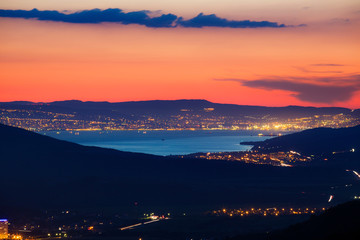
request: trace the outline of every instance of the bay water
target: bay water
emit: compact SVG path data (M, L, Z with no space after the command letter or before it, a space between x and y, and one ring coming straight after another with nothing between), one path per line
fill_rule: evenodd
M198 130L194 131L188 130L175 131L157 130L144 131L130 130L120 131L53 131L41 132L41 134L87 146L94 146L106 148L110 148L124 151L145 153L159 155L181 155L199 152L220 152L241 151L250 150L252 146L244 145L240 145L240 142L257 141L262 141L271 137L268 136L259 136L258 133L266 133L258 131L252 131L240 130L236 131L224 130L217 130L213 131L207 130Z

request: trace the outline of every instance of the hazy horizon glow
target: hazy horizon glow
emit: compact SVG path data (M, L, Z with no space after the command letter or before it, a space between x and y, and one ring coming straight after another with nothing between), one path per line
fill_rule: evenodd
M151 10L155 16L171 13L190 19L202 12L230 20L268 21L297 26L304 23L306 27L262 28L237 29L220 27L186 28L155 28L132 24L126 25L115 23L81 24L18 18L0 17L0 101L11 101L24 100L40 102L74 99L89 101L107 101L111 102L164 99L205 99L213 102L249 105L283 106L287 105L318 106L341 106L351 108L360 108L360 44L360 3L351 0L341 1L296 1L290 2L282 0L271 1L235 1L227 0L221 3L217 1L199 1L191 5L190 1L177 1L171 2L159 0L151 2L140 0L130 2L114 1L63 1L57 2L40 0L30 1L13 0L0 2L0 9L17 9L62 10L79 11L96 8L118 8L129 11Z

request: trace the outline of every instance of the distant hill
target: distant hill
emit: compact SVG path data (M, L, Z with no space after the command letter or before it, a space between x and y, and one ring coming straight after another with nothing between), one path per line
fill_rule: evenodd
M182 100L157 100L147 101L117 102L113 103L107 102L90 102L92 101L83 102L78 100L58 101L46 103L38 103L22 101L8 102L0 102L0 107L5 109L10 108L48 111L64 113L72 113L76 112L80 114L105 114L109 116L131 116L152 115L166 117L187 110L193 113L202 113L208 115L221 115L239 117L243 116L262 117L266 116L267 118L272 117L282 118L305 117L316 115L352 114L351 110L346 108L332 107L323 107L319 108L313 107L289 106L285 107L268 107L213 103L206 100L188 99ZM213 109L210 111L204 111L204 109Z
M189 208L197 207L209 209L226 205L251 205L266 206L276 204L317 204L326 203L329 194L333 193L330 187L336 185L343 185L354 182L354 177L343 169L337 168L283 168L267 166L255 166L236 162L173 158L119 151L95 147L87 147L72 143L55 139L21 129L0 125L0 187L1 191L0 203L5 205L48 207L56 208L65 207L90 207L115 206L130 207L134 201L140 202L142 206L152 207L157 206L163 207L167 206ZM353 196L353 191L340 192L334 201L343 201Z
M360 239L360 231L359 227L360 223L360 201L352 201L331 208L325 211L324 213L317 216L313 216L307 221L292 226L284 230L275 231L267 234L250 236L241 236L230 239L233 240L281 240L301 240L305 239L312 240L353 240Z

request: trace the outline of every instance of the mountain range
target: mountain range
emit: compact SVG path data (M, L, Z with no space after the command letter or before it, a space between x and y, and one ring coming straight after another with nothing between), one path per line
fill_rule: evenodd
M201 113L209 115L217 115L232 116L273 117L283 118L306 117L316 115L323 115L348 114L360 116L360 109L353 110L345 108L335 107L307 107L297 106L275 107L251 106L245 105L225 104L215 103L205 100L185 100L159 100L147 101L117 102L113 103L107 102L93 102L89 101L85 102L77 100L59 101L45 103L43 102L30 102L26 101L4 102L0 102L0 108L9 109L16 109L37 110L64 113L77 113L81 115L96 114L105 114L109 116L153 115L162 117L178 114L181 112Z

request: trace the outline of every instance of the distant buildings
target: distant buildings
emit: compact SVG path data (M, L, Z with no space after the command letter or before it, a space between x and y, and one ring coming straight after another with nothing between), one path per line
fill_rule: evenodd
M201 158L209 160L216 160L237 161L254 164L266 164L276 166L286 167L299 166L303 166L312 161L312 158L293 151L283 152L277 152L267 153L255 151L241 151L239 152L233 152L197 153L187 155L183 155L182 158Z
M6 219L0 219L0 239L8 239L8 220Z

